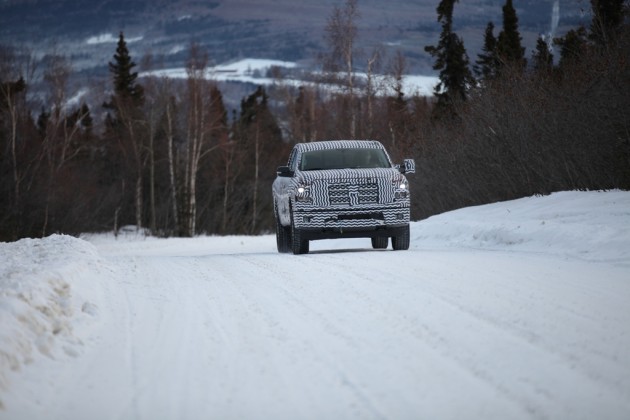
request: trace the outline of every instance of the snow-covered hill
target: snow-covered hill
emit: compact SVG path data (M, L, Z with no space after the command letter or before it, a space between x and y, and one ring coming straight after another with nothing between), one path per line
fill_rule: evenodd
M188 46L193 39L209 52L212 59L221 62L239 57L255 56L286 60L312 61L325 48L324 29L334 7L344 4L338 0L215 0L209 1L175 0L4 0L0 2L0 43L21 48L28 46L40 55L64 51L72 55L73 68L105 70L114 51L119 31L123 30L130 41L132 56L138 58L148 53L171 66L183 66L188 58ZM377 48L392 58L400 50L407 58L407 63L413 73L432 74L432 61L423 48L437 41L441 28L437 21L436 0L362 0L358 3L361 17L357 19L358 33L355 46L366 55ZM464 38L469 57L475 57L481 50L485 25L492 20L499 27L504 0L468 0L457 5L454 10L455 30ZM516 3L520 32L529 57L539 34L547 34L551 28L554 1L523 0ZM580 2L563 2L558 8L557 37L582 24L588 26L590 6ZM367 65L366 57L357 58L354 65L361 69Z
M276 84L297 87L314 83L300 79L291 74L281 79L275 79L267 76L271 68L290 69L298 67L297 62L251 58L237 60L208 68L206 74L207 78L220 82L228 82L268 86ZM404 93L410 97L414 95L427 96L432 96L435 88L439 81L437 76L408 75L403 76L402 84ZM144 77L150 76L183 79L188 77L186 69L182 67L145 72L140 75ZM372 75L378 86L376 95L395 95L392 84L387 82L385 75ZM367 74L358 72L354 75L360 80L366 80ZM338 90L339 86L326 86L319 84L319 88L326 88L332 90Z
M116 240L111 235L93 235L79 239L60 235L0 244L0 419L199 419L372 419L461 418L520 419L627 419L630 408L630 192L566 192L458 210L412 224L412 248L405 252L372 250L364 239L313 242L308 256L277 255L274 237L202 237L191 239L158 239L129 234Z

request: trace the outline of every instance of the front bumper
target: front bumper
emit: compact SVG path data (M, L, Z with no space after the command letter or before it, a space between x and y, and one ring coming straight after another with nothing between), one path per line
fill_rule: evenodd
M408 225L404 225L400 226L381 226L374 228L342 228L306 229L300 229L301 233L301 238L309 240L326 239L355 238L389 237L401 236L405 234L405 230Z
M301 211L295 211L293 215L293 225L309 237L333 238L346 237L364 237L397 236L389 231L405 227L409 224L410 212L409 207L391 207L393 208L353 209L333 209Z

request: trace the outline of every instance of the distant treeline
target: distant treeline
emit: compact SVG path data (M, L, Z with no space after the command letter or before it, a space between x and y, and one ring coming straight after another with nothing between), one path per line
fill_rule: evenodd
M71 101L72 62L62 54L49 55L41 61L10 46L0 47L0 241L42 236L57 232L76 234L92 231L116 231L123 225L134 225L158 236L190 236L198 234L260 234L273 230L273 204L270 190L277 166L285 163L293 143L329 139L376 139L383 142L396 162L410 156L416 159L417 173L412 178L412 218L416 220L455 208L562 190L630 188L630 32L626 0L593 0L593 22L589 28L576 28L557 40L539 39L536 50L528 54L521 46L516 14L509 0L503 8L503 22L496 37L492 21L486 29L484 49L471 66L462 40L452 29L453 0L442 0L437 8L442 34L437 45L428 47L441 81L433 97L407 96L403 93L405 58L400 54L387 60L376 50L364 56L368 76L359 78L354 72L358 55L354 50L357 20L360 16L356 0L348 0L332 10L324 35L330 49L320 56L323 72L298 88L279 82L272 88L259 87L242 99L239 110L228 116L218 84L206 78L209 54L194 43L190 45L186 80L151 77L139 78L122 32L109 68L112 78L107 94L88 104ZM560 52L553 58L551 47Z

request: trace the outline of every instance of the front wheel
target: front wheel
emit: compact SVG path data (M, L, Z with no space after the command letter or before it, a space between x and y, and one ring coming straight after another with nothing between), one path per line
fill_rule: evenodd
M408 250L410 243L410 236L409 225L405 226L400 235L392 237L392 246L394 250Z
M290 251L291 247L291 228L282 226L278 220L276 222L276 230L277 248L279 253L286 253Z
M277 207L274 206L275 213L276 229L277 249L279 253L288 253L291 249L291 227L282 226L278 216Z
M372 247L375 249L386 249L388 245L389 238L387 237L372 237L371 239Z
M300 229L295 228L293 221L293 214L292 216L291 233L292 237L291 246L293 254L297 255L302 254L307 254L309 251L309 239L303 239Z

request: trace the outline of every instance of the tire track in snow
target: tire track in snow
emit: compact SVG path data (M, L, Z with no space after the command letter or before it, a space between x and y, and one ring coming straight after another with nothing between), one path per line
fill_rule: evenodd
M483 349L474 348L472 353L460 350L458 344L459 337L450 336L444 333L444 328L436 329L433 325L439 325L439 319L432 323L421 323L422 332L419 331L417 322L410 323L408 318L391 316L390 312L382 311L382 316L390 317L393 325L407 325L407 331L429 345L438 354L454 363L469 374L521 408L529 416L535 418L546 418L546 406L551 403L554 397L554 387L575 383L585 384L580 392L587 398L601 388L599 381L578 365L577 361L571 358L571 353L562 352L547 345L544 340L533 339L535 333L485 312L480 308L468 306L459 300L451 298L445 293L449 288L436 287L437 282L423 282L421 291L443 315L452 314L444 317L458 320L449 324L460 330L462 322L470 324L469 329L475 330L477 335L489 337L489 348L502 346L504 351L517 350L526 360L537 360L543 370L562 371L561 377L574 379L562 382L552 381L548 384L535 384L537 380L536 375L526 375L520 378L520 387L514 387L514 382L519 382L520 369L507 365L508 374L504 373L494 364L477 354ZM379 273L379 268L369 263L370 259L365 253L355 253L353 257L357 256L364 264L347 264L339 257L327 259L325 263L327 267L336 266L341 269L346 268L344 278L352 276L373 283L374 273ZM442 268L439 272L433 273L442 282L446 270ZM309 266L304 258L300 256L302 266ZM455 268L456 273L466 273L465 269ZM369 304L374 308L378 308L372 299ZM366 297L360 293L356 293L356 297ZM577 410L568 410L576 415ZM498 273L505 276L509 273ZM509 261L514 256L508 256Z
M290 362L301 368L312 370L312 375L323 370L333 377L328 379L333 384L340 383L344 386L332 394L348 394L348 388L352 396L349 403L355 405L354 416L377 419L384 418L372 405L371 399L365 396L362 390L355 384L350 375L312 342L312 337L302 335L306 318L311 322L316 322L317 326L309 325L309 331L316 329L319 337L325 340L331 337L342 342L345 347L353 344L350 338L345 336L325 317L300 301L296 303L293 295L287 294L287 290L279 286L277 278L278 271L272 265L266 264L264 258L256 256L224 257L214 263L221 273L227 273L226 279L239 294L252 314L263 322L265 335L258 344L271 347L285 347L281 354L286 353L286 347L300 356ZM322 409L312 402L310 410L303 407L294 407L295 411L302 412L304 418L320 418L312 413ZM252 270L256 272L258 278L250 281ZM278 309L273 313L267 309L275 304ZM291 379L287 378L282 386L290 385ZM283 303L278 308L278 301ZM279 362L285 364L284 359ZM335 413L328 413L329 417Z
M533 412L525 401L519 400L515 395L495 381L491 376L481 369L477 369L455 352L446 351L448 341L445 335L429 324L413 322L405 315L391 309L391 305L386 306L378 305L374 298L357 290L356 296L365 301L373 311L378 311L380 317L387 320L388 324L397 329L402 333L413 336L420 342L449 364L457 365L463 371L485 386L490 388L499 393L519 407L525 412ZM356 258L362 262L359 264L355 263L349 266L342 257L336 257L330 258L335 262L329 265L336 266L340 271L344 271L345 277L353 276L358 280L369 282L374 282L375 274L380 275L379 279L391 277L391 273L378 266L370 265L370 258L358 253ZM434 306L436 301L442 305L441 310L460 312L469 315L473 315L462 306L456 305L441 296L422 289L422 293ZM485 318L478 320L486 322Z
M484 279L474 278L476 273L466 274L464 263L454 263L448 254L444 260L438 270L430 270L421 277L436 279L422 284L422 291L459 313L462 320L472 321L470 329L491 337L501 337L501 344L517 350L523 360L535 360L542 371L554 371L565 380L559 382L554 379L545 384L536 384L538 377L530 375L522 379L530 390L513 386L520 378L512 377L506 379L496 364L491 364L478 354L469 354L458 350L457 336L445 341L444 328L431 330L430 337L439 337L435 346L461 366L520 405L531 415L537 418L546 418L547 405L552 404L556 389L578 383L583 384L575 407L568 410L573 415L591 411L594 416L598 413L587 402L594 395L601 394L602 387L614 394L625 388L617 382L602 382L602 374L592 374L598 370L582 365L576 356L584 351L583 347L566 349L553 344L551 337L541 336L533 330L502 317L515 309L505 306L505 313L489 312L477 299L470 301L460 294L454 293L453 285L465 289L464 285L473 279L475 287L483 286L490 280L491 290L519 271L518 264L528 265L546 257L536 256L524 263L518 256L513 254L490 256L492 260L500 262L505 258L508 264ZM561 325L584 325L575 316L575 305L571 306L569 302L552 302L545 300L534 309L543 313L568 313L573 319L562 320ZM585 279L589 292L583 296L592 296L592 280L597 274L588 274L593 267L580 261L571 261L566 264L579 266L577 276ZM461 280L449 285L443 281L450 270L460 274ZM611 355L601 354L599 369L615 364ZM519 278L520 289L540 286L532 279ZM598 396L600 406L616 406L615 398ZM548 269L530 271L542 279L549 279ZM531 309L519 312L521 317L538 316ZM490 254L480 253L475 258L487 258ZM448 313L446 307L439 312ZM485 361L486 365L479 365L479 361ZM576 287L576 282L572 281L571 286ZM514 284L508 289L513 292ZM618 277L623 278L624 274L620 273ZM601 294L608 295L605 289ZM494 350L497 355L503 352ZM515 303L517 295L513 295Z
M200 417L235 419L250 417L315 419L326 418L432 418L448 412L453 418L478 417L529 419L592 417L594 410L623 410L617 398L611 401L598 381L590 381L563 356L548 351L529 335L539 327L551 332L550 321L526 320L520 324L518 319L539 311L553 317L575 310L566 323L584 326L579 296L592 297L592 290L577 290L575 299L556 303L544 298L547 284L530 277L541 273L530 270L527 278L519 274L519 265L535 264L541 256L509 256L499 253L408 251L404 253L366 250L314 253L302 256L248 251L246 247L237 253L212 254L195 248L193 256L168 256L163 248L153 256L147 247L137 257L113 256L110 261L119 268L120 278L112 287L114 321L119 330L100 340L111 350L113 360L123 360L117 368L130 372L85 371L87 376L101 378L103 386L117 384L119 389L95 394L108 418L143 419L159 416L192 419ZM570 402L566 387L571 380L580 384ZM466 270L473 259L476 267L488 266L487 272ZM94 394L79 393L77 398L88 399ZM559 261L560 270L572 265ZM535 293L526 294L529 288L541 289ZM547 369L543 375L531 369ZM592 314L594 319L602 319L602 314ZM541 344L554 344L553 338Z
M177 258L133 257L115 259L119 272L125 272L126 278L119 282L125 304L117 303L117 315L119 330L108 338L121 344L116 352L122 352L123 365L111 368L128 370L127 378L116 385L123 390L124 397L119 403L118 414L112 418L148 418L150 413L170 413L169 418L195 418L195 405L190 403L204 400L199 371L210 372L202 354L194 351L205 347L207 342L200 319L199 301L194 296L197 279L203 272L195 262L194 258ZM109 372L99 372L107 380Z
M314 316L309 319L322 321L326 333L335 335L344 339L347 347L352 347L353 351L358 351L359 344L357 344L356 339L352 334L346 334L338 328L334 328L334 323L321 311L312 308L303 298L297 298L295 294L290 292L284 287L284 293L290 296L296 305L307 308ZM406 336L415 338L414 348L427 346L450 365L456 363L462 367L461 360L439 350L444 343L437 332L431 330L425 325L425 332L420 335L406 331ZM349 385L357 394L359 401L364 404L372 405L369 401L378 401L378 397L370 396L370 390L365 391L355 384L360 381L353 378L338 362L333 359L328 362L343 380L345 384ZM257 257L253 257L242 260L257 267L264 267L276 274L287 274L294 273L296 269L308 270L309 263L301 257L296 266L285 264L281 269ZM347 290L353 293L353 298L357 298L363 302L367 302L372 310L378 307L375 302L355 288ZM463 371L490 386L496 391L502 391L495 384L484 378L477 372L463 366ZM387 328L392 326L391 319L398 325L403 318L390 317L391 307L386 310L379 311L382 319L388 321ZM365 281L365 274L345 271L340 281L345 286L347 282L347 277L353 277L359 281ZM322 277L326 277L328 264L321 266L317 260L311 260L316 262L315 267L322 272ZM371 408L371 413L379 417L384 416ZM427 341L427 337L437 337L437 345L435 339ZM338 273L341 271L336 269L328 273ZM514 400L518 405L523 406L522 402Z

